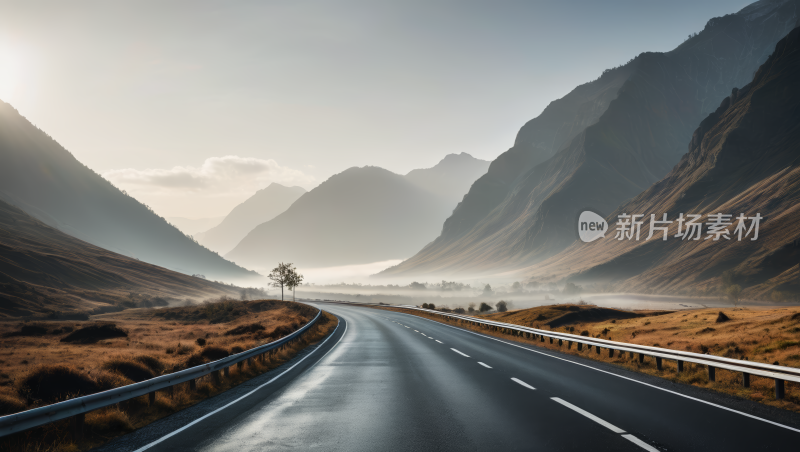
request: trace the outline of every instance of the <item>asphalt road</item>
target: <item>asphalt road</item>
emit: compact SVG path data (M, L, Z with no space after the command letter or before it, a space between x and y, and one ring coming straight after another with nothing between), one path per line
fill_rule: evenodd
M109 443L103 450L200 451L322 450L326 451L441 450L643 451L666 450L680 451L799 450L800 422L795 414L634 373L602 363L490 337L398 312L330 304L318 305L341 318L336 331L324 344L309 350L280 369Z

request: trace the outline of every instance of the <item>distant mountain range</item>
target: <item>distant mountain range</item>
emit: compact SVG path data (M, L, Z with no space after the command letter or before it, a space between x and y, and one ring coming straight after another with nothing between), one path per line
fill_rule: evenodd
M449 154L433 167L429 168L412 170L405 176L408 181L421 188L442 198L451 204L453 209L461 201L473 183L487 172L490 162L472 157L469 153L463 153L457 154Z
M623 66L605 71L599 79L578 87L566 96L550 104L541 115L522 127L512 148L493 161L487 173L474 183L463 200L444 224L441 235L411 258L379 274L386 277L422 274L440 276L458 275L463 276L494 274L526 267L553 256L568 247L577 238L572 227L579 213L587 207L606 215L665 176L683 155L694 130L735 87L745 85L773 50L776 43L793 28L797 20L798 0L773 1L761 0L732 15L711 19L702 31L668 53L643 53Z
M690 140L689 151L666 177L614 211L608 218L610 231L604 238L588 244L576 243L560 254L522 273L537 280L570 276L569 280L581 284L603 284L613 290L694 295L715 294L726 284L738 284L749 298L772 298L773 292L800 294L800 82L800 28L796 28L777 44L772 55L759 69L751 82L724 99L719 107L702 121ZM644 214L647 219L643 231L649 231L650 213L660 220L665 212L673 222L670 226L668 240L664 241L660 232L652 240L614 240L617 216L623 213ZM703 214L702 223L709 222L708 214L731 214L730 239L706 240L708 230L706 226L700 240L684 240L677 238L679 213ZM755 229L740 240L734 232L739 214L749 217L761 216L757 239L753 240ZM744 234L752 225L753 220L746 220Z
M256 227L225 257L235 262L255 268L269 268L279 261L292 262L301 267L322 267L369 263L406 257L436 237L444 220L451 212L457 201L457 191L468 186L489 164L465 154L447 156L433 168L412 171L405 177L377 167L351 168L330 178L301 197L284 212L273 219ZM440 182L453 186L440 192Z
M70 236L35 219L16 207L0 200L0 318L70 312L87 312L97 309L103 310L121 302L140 303L144 300L161 298L163 304L169 298L198 300L211 297L230 296L239 297L236 288L175 272L103 249Z
M286 187L277 183L273 183L259 191L242 203L238 205L216 226L195 236L200 243L212 250L224 255L230 251L251 231L257 226L272 219L284 211L301 196L307 191L301 187Z
M186 274L203 274L212 279L219 279L231 277L244 278L257 275L228 261L193 241L147 207L118 189L93 171L82 164L54 140L29 122L7 103L0 102L0 199L18 207L39 220L74 237L115 252Z

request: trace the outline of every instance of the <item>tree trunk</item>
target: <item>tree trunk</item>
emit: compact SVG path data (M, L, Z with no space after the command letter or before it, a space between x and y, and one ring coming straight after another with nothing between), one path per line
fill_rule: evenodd
M283 285L281 285L281 291L282 297L282 301L284 301L284 294Z

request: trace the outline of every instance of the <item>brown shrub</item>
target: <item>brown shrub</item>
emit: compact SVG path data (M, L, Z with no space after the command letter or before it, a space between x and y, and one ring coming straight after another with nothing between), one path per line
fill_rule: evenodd
M132 358L137 362L142 364L151 370L154 374L159 375L165 370L166 366L161 360L154 356L148 355L140 355Z
M246 325L242 325L227 331L224 333L226 336L237 335L241 335L253 333L264 330L266 328L258 323L253 323Z
M133 425L128 416L128 414L116 408L110 408L102 410L96 410L88 413L85 418L86 425L93 433L103 435L117 434L120 432L129 432L134 430Z
M129 335L123 329L117 328L115 324L100 324L98 325L92 325L82 328L71 333L67 336L61 339L61 342L94 343L100 340L121 337L126 337Z
M7 333L3 337L26 336L43 336L47 334L47 330L45 327L38 325L23 325L19 331Z
M95 393L100 390L97 382L88 375L70 366L62 365L53 365L51 366L41 366L32 371L22 379L18 387L21 396L25 398L29 404L38 402L53 403L77 396Z
M118 373L135 382L141 382L152 378L155 376L153 371L143 364L134 360L118 357L105 362L102 367L107 370Z
M285 336L290 334L296 330L286 325L280 325L274 329L271 333L267 334L267 337L273 338L277 339Z
M226 357L230 355L228 351L224 349L219 347L210 346L203 349L201 356L210 360L211 361L215 361Z
M193 354L186 359L185 366L188 368L195 367L203 364L209 361L200 354Z
M23 399L19 397L12 394L0 394L0 416L16 413L25 410L27 407L27 405Z

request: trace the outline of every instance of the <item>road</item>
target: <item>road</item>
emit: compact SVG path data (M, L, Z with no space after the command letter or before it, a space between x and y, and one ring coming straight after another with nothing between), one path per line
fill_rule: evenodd
M742 401L618 369L610 365L482 335L397 312L331 304L318 305L341 318L335 333L322 345L295 360L288 369L272 372L248 386L157 422L108 444L103 450L194 451L235 452L271 450L375 451L382 450L501 450L584 451L797 450L800 439L797 415Z

